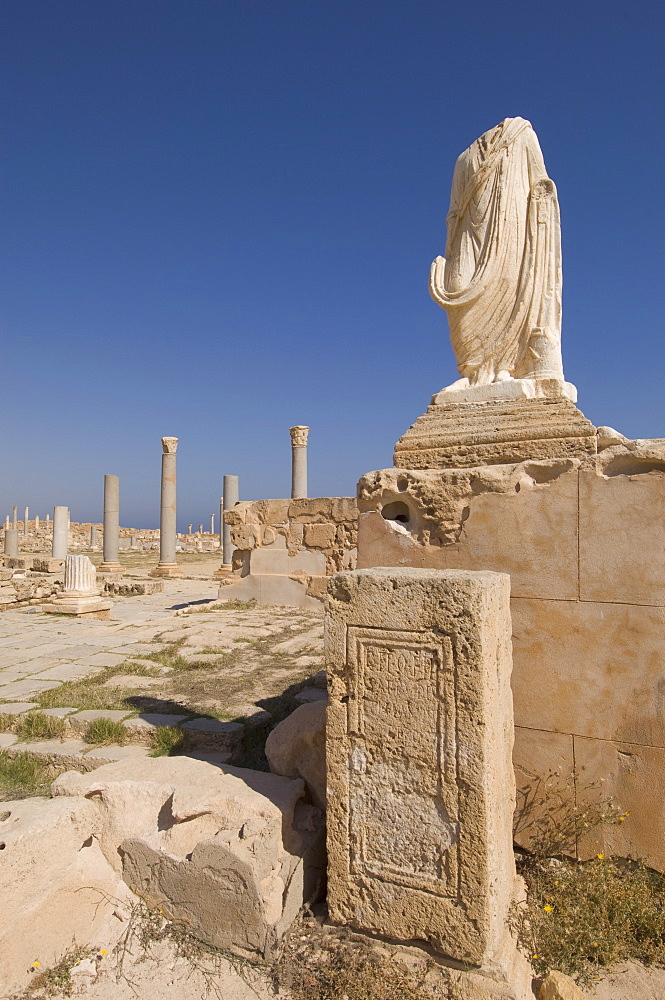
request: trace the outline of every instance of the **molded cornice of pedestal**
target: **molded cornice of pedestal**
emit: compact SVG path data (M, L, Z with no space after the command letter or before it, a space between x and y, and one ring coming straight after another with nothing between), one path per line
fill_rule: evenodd
M395 445L394 461L395 467L411 469L459 468L555 458L580 458L597 454L597 432L595 427L573 403L570 396L557 393L529 396L524 393L530 388L522 383L538 380L513 380L491 386L473 387L460 390L445 390L435 396L434 401ZM484 400L464 398L475 392L487 394ZM503 398L492 398L492 394L503 389ZM511 398L506 398L506 391L517 393ZM453 395L460 401L448 402ZM556 383L563 387L569 383Z

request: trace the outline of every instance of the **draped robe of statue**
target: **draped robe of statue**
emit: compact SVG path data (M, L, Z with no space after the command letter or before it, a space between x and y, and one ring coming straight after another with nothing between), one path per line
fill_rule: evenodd
M449 388L486 384L510 379L553 378L563 380L561 353L561 291L562 283L559 209L555 185L548 177L537 137L529 122L520 118L508 118L475 141L457 160L453 177L445 256L436 258L431 269L430 294L447 312L453 349L462 379Z

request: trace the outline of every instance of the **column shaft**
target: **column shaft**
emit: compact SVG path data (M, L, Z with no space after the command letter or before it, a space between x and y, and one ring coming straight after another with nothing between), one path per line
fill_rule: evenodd
M104 523L103 540L103 561L99 568L101 573L118 573L122 572L118 554L119 550L119 476L106 474L104 478L104 508L103 519ZM91 545L93 543L91 530Z
M292 482L291 497L294 499L307 498L308 494L307 473L307 444L309 427L301 425L290 428L292 447Z
M239 496L239 480L238 476L230 475L224 475L223 480L223 511L229 510L238 502ZM231 526L224 523L222 533L223 555L223 565L227 566L231 565L232 561L233 547L231 537Z
M6 527L4 535L4 551L5 555L15 557L19 555L19 535L17 529L10 528Z
M67 507L63 506L55 506L53 514L53 528L52 551L52 558L57 559L65 559L67 555L68 543L69 512Z
M159 576L179 576L183 573L176 564L177 523L176 496L176 452L178 439L173 437L164 437L162 441L163 452L162 458L160 523L160 561L153 574Z

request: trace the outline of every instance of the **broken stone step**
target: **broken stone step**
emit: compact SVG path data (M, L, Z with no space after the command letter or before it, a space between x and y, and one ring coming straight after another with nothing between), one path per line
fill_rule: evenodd
M319 687L306 687L296 694L294 700L300 704L305 704L318 701L326 700L328 696L327 691Z
M245 725L235 722L225 722L209 718L196 718L182 724L181 728L184 735L184 746L191 749L206 750L230 753L233 758L240 750L245 730Z
M63 767L84 772L90 771L111 761L123 759L128 757L139 759L149 755L149 748L134 745L124 746L113 745L101 746L94 746L79 740L46 740L21 743L16 742L3 748L8 756L12 758L22 754L39 759L42 763L59 770ZM1 734L5 736L12 734Z
M187 715L181 715L157 713L141 713L141 714L124 720L123 724L133 742L138 743L145 742L149 743L155 730L162 728L177 727L187 719Z

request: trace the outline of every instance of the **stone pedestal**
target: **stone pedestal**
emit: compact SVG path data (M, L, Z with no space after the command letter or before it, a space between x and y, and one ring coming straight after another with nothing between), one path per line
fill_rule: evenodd
M68 546L69 512L67 507L63 506L54 506L53 521L52 558L61 560L66 559Z
M4 537L4 555L11 557L17 557L19 554L19 536L18 529L9 528L5 528Z
M176 561L176 455L178 439L174 437L163 437L162 442L163 451L162 458L160 528L160 560L158 566L152 570L151 575L159 577L182 577L182 571Z
M102 574L121 574L123 570L118 558L119 544L119 476L106 474L104 478L104 522L103 545L103 561L98 568L98 572Z
M292 447L292 480L291 499L300 499L308 497L307 467L307 446L309 426L298 425L290 428Z
M425 941L443 956L481 972L502 991L496 995L530 997L529 967L519 957L506 925L517 883L512 846L512 815L516 796L512 764L511 630L508 576L492 572L378 569L337 573L329 583L326 628L330 703L327 718L328 903L331 920L401 942Z
M406 469L454 468L513 463L530 459L583 458L596 453L596 428L575 405L576 391L572 384L553 379L515 379L489 385L442 391L435 395L427 410L400 439L395 446L394 461L396 467Z
M67 555L65 562L65 580L64 591L51 603L43 605L43 610L49 613L57 613L104 620L109 620L112 601L101 598L97 587L95 567L87 556L79 555Z

